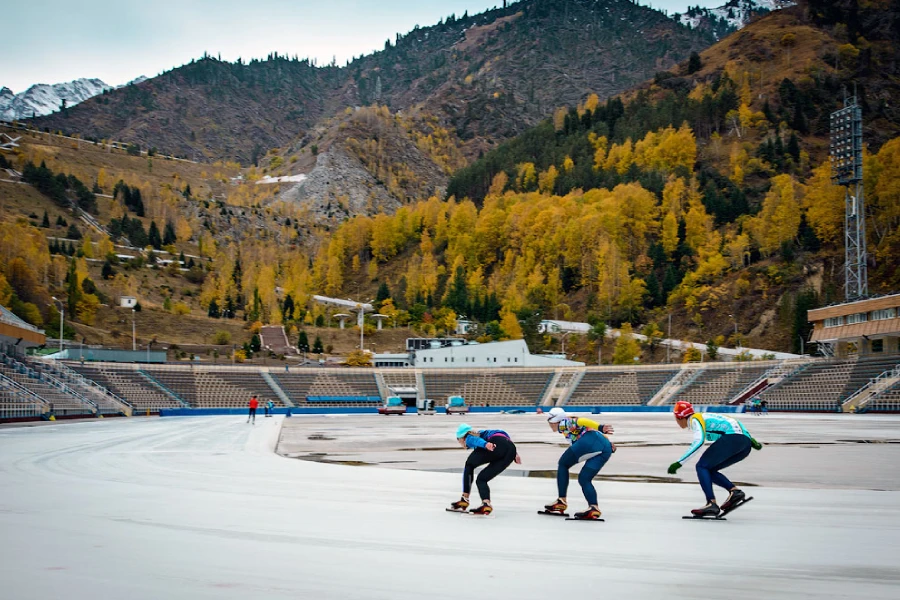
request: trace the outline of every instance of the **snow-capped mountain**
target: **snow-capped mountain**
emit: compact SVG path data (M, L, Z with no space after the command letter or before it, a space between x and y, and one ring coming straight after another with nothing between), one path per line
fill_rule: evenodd
M696 28L706 27L711 29L717 38L723 37L732 31L743 28L753 17L796 4L793 0L730 0L725 4L717 8L690 7L686 13L672 15L672 18L684 25Z
M82 78L70 82L51 85L45 84L36 84L19 94L14 94L7 88L0 89L0 119L7 120L25 119L52 113L60 109L64 99L68 107L76 104L112 88L100 79L90 79Z

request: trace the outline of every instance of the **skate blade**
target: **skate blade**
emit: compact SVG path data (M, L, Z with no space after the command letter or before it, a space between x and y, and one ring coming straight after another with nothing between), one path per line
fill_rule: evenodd
M696 516L692 515L690 516L683 516L682 518L686 520L696 520L719 521L723 521L728 520L722 516L711 517L713 516Z
M739 503L731 507L727 510L722 510L721 516L723 517L733 511L745 504L753 500L753 497L747 497Z
M567 513L562 513L546 511L537 511L537 514L562 517L568 517L571 516Z
M565 519L565 520L570 521L592 521L605 522L605 519L601 518L595 519L590 519L580 518L570 517Z
M446 508L445 510L448 512L452 512L457 513L464 514L468 513L468 509L462 509Z

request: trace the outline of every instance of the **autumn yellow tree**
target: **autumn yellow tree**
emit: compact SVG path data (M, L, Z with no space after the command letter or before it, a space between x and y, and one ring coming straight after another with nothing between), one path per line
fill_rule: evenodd
M845 190L831 181L831 167L829 163L825 163L813 170L812 176L808 181L803 205L806 210L807 220L818 238L826 244L833 244L838 242L843 233L845 210Z
M763 254L770 255L779 249L783 243L793 240L796 236L801 221L800 200L803 188L789 175L779 175L771 179L772 185L764 200L761 212L749 221L749 226L755 240Z
M615 345L613 359L613 363L619 365L634 364L636 359L640 357L640 347L633 334L633 329L631 323L624 323L620 329L620 333Z

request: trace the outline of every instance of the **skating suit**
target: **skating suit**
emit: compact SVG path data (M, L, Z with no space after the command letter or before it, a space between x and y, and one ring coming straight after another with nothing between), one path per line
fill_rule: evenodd
M466 435L465 442L468 449L484 448L491 437L498 435L506 438L506 439L511 441L510 436L505 431L499 430L482 430L478 436L472 435Z
M576 418L569 418L565 419L559 423L559 431L573 444L581 438L587 431L596 431L603 437L602 430L604 426L592 420L581 417Z
M750 434L738 420L715 413L694 413L689 419L689 424L693 434L693 441L690 447L678 461L683 464L703 446L704 441L715 442L723 436L729 434L739 434L751 438Z

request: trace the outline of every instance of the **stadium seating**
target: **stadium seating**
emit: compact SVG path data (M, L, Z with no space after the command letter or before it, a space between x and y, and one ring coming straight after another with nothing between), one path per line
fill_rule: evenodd
M865 406L865 411L878 412L900 412L900 383L899 381L870 400Z
M587 370L568 400L566 405L643 405L650 401L661 388L678 373L678 369L640 370L615 370L603 368L599 369Z
M250 368L243 368L236 371L175 368L154 367L144 369L144 371L191 406L207 408L236 407L246 406L251 396L255 394L262 405L271 400L278 406L284 405L257 370Z
M158 413L160 408L177 408L183 406L178 400L162 392L154 386L135 369L104 366L70 364L69 366L86 377L109 389L130 403L138 414L143 414L147 412Z
M357 371L327 370L312 368L290 373L271 373L274 379L295 405L302 405L308 402L319 404L325 403L331 406L344 406L377 405L381 403L381 396L373 371Z
M50 408L44 403L14 388L15 387L4 380L0 380L0 420L31 418L38 417Z
M553 377L553 371L524 371L492 370L488 372L431 370L423 373L426 397L443 400L452 395L463 396L469 406L517 406L538 405Z
M724 404L766 373L770 366L756 366L751 363L731 363L727 368L718 366L704 369L668 400L666 404L673 404L678 401L687 401L697 405Z
M845 360L835 360L813 363L776 385L760 394L760 398L767 401L769 410L837 411L845 400L879 374L894 367L898 361L896 356L890 357L869 357Z

